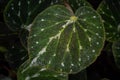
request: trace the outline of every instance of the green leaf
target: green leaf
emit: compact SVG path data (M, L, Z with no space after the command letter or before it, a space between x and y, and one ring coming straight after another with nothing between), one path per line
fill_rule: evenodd
M112 47L113 51L114 58L117 66L118 66L119 69L120 67L120 41L115 41L117 42L114 42Z
M18 72L18 80L68 80L67 74L63 73L59 73L51 70L46 70L46 69L39 66L29 67L27 67L28 62L25 62L20 68Z
M64 72L71 73L78 72L84 69L88 66L94 62L99 55L104 43L105 36L104 35L104 30L102 22L100 17L92 8L86 7L82 7L77 10L74 15L71 15L70 11L63 6L57 5L50 7L45 10L37 16L32 25L32 26L29 38L29 50L30 58L31 62L29 66L39 66L37 65L43 66L50 69L60 72Z
M119 9L116 14L116 10L115 9L120 8L120 4L119 6L117 5L113 5L115 3L119 3L119 1L118 0L114 2L111 2L111 0L109 2L109 3L104 1L101 3L97 11L99 12L103 19L104 24L106 32L106 38L108 41L112 41L112 42L117 40L120 39L120 21L119 23L120 19L120 17L118 20L119 15L117 18L116 16L118 15L118 11L120 15ZM110 4L112 3L112 5L108 6L110 5L107 4L111 3ZM115 10L115 12L113 11ZM114 7L114 10L113 9Z
M39 13L45 9L52 4L55 4L59 1L57 0L10 0L7 6L6 7L5 11L4 12L4 17L5 21L11 29L17 31L15 30L19 31L21 28L28 29L29 31L29 27L32 25L30 25L34 19L37 15Z

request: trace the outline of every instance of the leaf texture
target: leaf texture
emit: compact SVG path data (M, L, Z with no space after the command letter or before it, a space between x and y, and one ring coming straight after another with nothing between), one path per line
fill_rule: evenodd
M71 73L78 72L82 70L88 66L93 62L94 62L99 55L104 42L105 37L104 36L104 30L102 22L100 16L92 9L88 7L82 7L77 10L74 15L71 15L69 11L64 6L56 5L51 7L50 7L45 10L37 16L32 25L32 26L29 39L29 51L31 62L29 66L43 66L49 69L51 69L57 71Z

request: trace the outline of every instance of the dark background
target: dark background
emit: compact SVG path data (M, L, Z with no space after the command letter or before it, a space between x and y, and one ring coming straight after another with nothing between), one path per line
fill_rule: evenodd
M109 51L103 50L105 49L107 44L109 43L107 41L106 43L102 52L101 53L101 54L93 64L89 66L86 70L82 70L84 71L76 74L70 74L69 76L69 80L81 80L80 77L85 76L87 76L87 80L100 80L104 78L108 78L105 80L109 79L107 80L120 80L120 71L115 65L114 59L112 53L112 52L110 49ZM7 34L12 32L12 30L11 32L5 24L4 25L3 12L4 8L9 0L0 0L0 32L1 34L4 30L5 31L7 36L3 37L0 36L0 46L4 45L5 47L9 48L10 44L10 43L14 42L19 43L20 41L18 37L19 36L15 34L10 36L10 35ZM16 65L11 65L8 60L6 60L4 52L5 51L1 52L0 50L0 80L4 80L8 77L9 78L5 80L11 80L9 79L16 80L17 80L16 77L16 73L14 69L15 66L16 68ZM99 5L101 1L102 0L86 0L92 4L94 9L98 9L97 8ZM85 72L86 74L86 75L84 74Z

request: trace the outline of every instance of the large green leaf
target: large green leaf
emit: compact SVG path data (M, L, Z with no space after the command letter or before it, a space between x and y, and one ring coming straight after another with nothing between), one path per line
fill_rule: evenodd
M29 29L31 23L37 15L39 13L52 4L58 3L59 0L10 0L10 1L7 6L4 12L4 17L6 22L12 30L18 30L18 31L22 28Z
M104 24L106 32L106 38L108 41L112 41L112 42L117 40L120 39L120 17L119 19L120 10L119 12L120 4L118 5L114 5L120 2L118 0L114 1L115 0L109 0L108 2L104 1L101 3L98 9L98 11L101 15L103 19ZM117 11L116 13L116 9L118 9ZM108 5L109 4L111 5Z
M29 67L27 67L29 63L29 61L26 61L20 68L18 72L18 80L68 80L68 76L67 78L68 75L64 73L54 72L56 71L50 70L46 70L46 69L39 66Z
M99 55L104 43L104 30L102 22L100 16L92 9L88 7L82 7L77 10L74 15L71 15L71 14L68 9L67 10L64 6L56 5L51 7L50 7L38 15L34 21L32 25L32 26L29 38L29 53L31 61L30 65L28 66L39 66L37 65L43 66L47 68L52 69L56 71L65 72L69 73L78 72L82 70L88 66L93 62L94 62Z
M117 66L120 68L120 40L115 42L114 42L112 47L113 51L114 58Z

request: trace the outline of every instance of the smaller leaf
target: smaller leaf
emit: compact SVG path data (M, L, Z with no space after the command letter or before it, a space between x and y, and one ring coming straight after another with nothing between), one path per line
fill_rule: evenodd
M120 24L120 0L105 0L109 7L112 12L113 15L115 19L117 24Z
M116 18L117 12L115 15L114 11L113 8L110 8L113 7L114 7L114 9L116 9L120 7L120 4L119 7L115 5L113 5L109 6L107 2L106 1L102 1L100 5L97 10L98 12L98 14L99 12L101 16L102 16L105 28L106 34L106 38L108 41L112 41L112 42L117 40L120 39L120 22L119 24L120 19L119 17L119 21L118 18ZM109 3L112 4L110 3L115 4L110 1ZM117 3L116 0L115 3ZM119 11L118 9L117 13L118 11ZM119 13L120 15L120 12Z
M4 19L7 24L11 30L16 31L18 31L22 29L27 29L27 27L31 24L34 19L38 14L39 13L51 5L59 3L59 1L57 0L10 0L4 11Z

